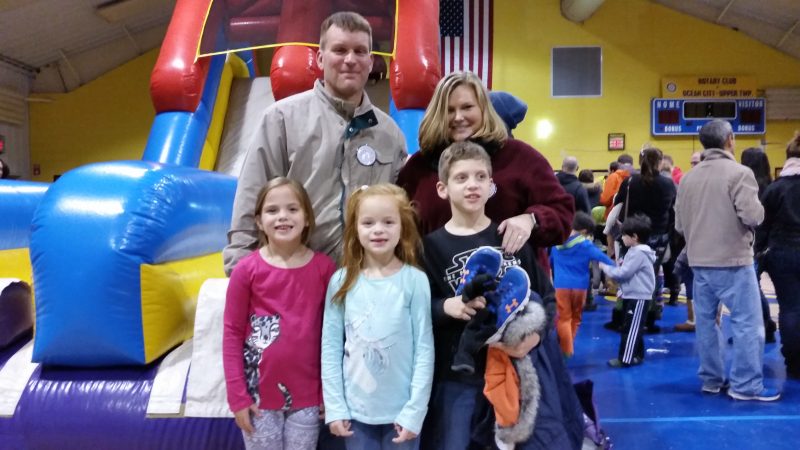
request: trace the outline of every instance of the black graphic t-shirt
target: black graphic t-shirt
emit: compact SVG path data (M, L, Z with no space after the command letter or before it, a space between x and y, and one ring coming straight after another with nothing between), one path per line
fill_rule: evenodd
M444 300L454 296L461 272L468 257L478 248L484 246L491 246L501 251L502 236L497 233L497 225L492 223L485 229L473 235L461 236L451 234L443 227L423 237L424 251L424 263L431 287L431 301L435 348L435 379L440 380L450 380L479 385L483 385L486 356L485 346L476 358L475 375L465 375L451 371L450 367L461 335L467 322L450 317L444 313ZM548 318L548 330L552 325L552 320L555 313L554 291L550 282L535 260L534 254L530 246L526 245L514 255L504 255L501 271L501 277L507 267L518 265L528 273L531 281L531 289L541 295Z

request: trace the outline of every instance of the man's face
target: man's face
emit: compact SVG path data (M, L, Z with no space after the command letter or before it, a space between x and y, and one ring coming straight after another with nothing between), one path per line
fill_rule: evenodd
M356 104L360 104L363 91L372 68L372 58L370 54L370 48L369 35L365 32L357 31L353 32L344 30L336 26L331 26L326 32L324 42L325 48L320 48L317 54L318 65L324 70L324 87L328 93L342 100Z
M694 167L701 162L701 154L700 152L696 152L691 155L691 159L690 161L691 167Z

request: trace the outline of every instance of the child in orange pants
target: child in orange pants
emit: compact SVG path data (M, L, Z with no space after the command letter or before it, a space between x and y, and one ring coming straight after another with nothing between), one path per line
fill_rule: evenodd
M552 247L550 257L554 275L554 284L557 303L557 331L562 351L568 358L574 354L573 342L581 321L583 306L586 300L586 289L588 285L590 276L589 261L599 261L610 265L614 262L597 247L593 244L592 239L594 227L594 221L587 213L577 212L573 221L572 231L566 242L562 245Z

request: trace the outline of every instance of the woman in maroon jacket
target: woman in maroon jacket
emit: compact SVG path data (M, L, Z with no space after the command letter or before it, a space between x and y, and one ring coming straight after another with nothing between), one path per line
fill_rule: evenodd
M509 137L504 123L488 99L487 92L477 76L470 72L456 72L448 75L439 82L421 123L419 135L420 151L412 156L400 171L397 184L404 188L415 203L420 217L421 233L425 235L443 226L450 217L449 201L438 197L436 189L438 160L443 150L453 142L469 139L481 144L491 156L494 192L486 205L486 215L494 222L499 224L498 231L503 234L503 248L508 253L516 253L527 241L537 249L541 265L548 267L544 248L563 243L569 233L574 210L573 199L566 193L557 180L549 163L539 152L523 142Z
M412 156L400 171L397 182L415 203L421 223L420 231L425 235L442 227L452 217L449 201L439 197L436 191L438 162L442 151L452 143L469 139L481 144L491 157L493 187L484 212L498 227L504 251L513 254L529 243L538 248L540 264L547 268L547 259L543 248L562 243L569 234L574 211L572 197L563 190L546 159L534 149L522 142L509 137L504 123L488 99L487 92L476 75L468 73L451 73L439 82L420 126L420 151ZM523 354L530 354L534 365L540 372L541 393L533 435L526 442L516 445L519 450L571 450L578 447L582 433L580 408L553 332L549 330L535 347L518 350ZM422 434L422 449L448 450L465 448L464 440L483 446L493 442L494 418L491 407L481 394L484 380L478 375L478 385L435 377L430 406ZM450 365L453 352L442 335L453 328L464 327L456 320L450 319L434 325L436 364Z

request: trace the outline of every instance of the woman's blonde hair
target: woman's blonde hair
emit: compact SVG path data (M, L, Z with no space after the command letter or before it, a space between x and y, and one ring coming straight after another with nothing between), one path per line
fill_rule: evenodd
M305 214L308 225L304 229L301 235L301 240L304 245L308 245L309 239L315 228L315 219L312 204L306 191L300 183L292 179L284 177L276 177L269 181L259 192L256 202L254 216L257 225L259 246L264 246L268 244L268 239L265 232L261 227L259 220L267 196L270 191L282 186L288 186L295 194Z
M421 243L420 238L416 225L416 214L404 190L393 184L383 183L370 186L365 186L357 190L350 196L346 208L342 264L345 275L344 283L334 295L332 300L334 304L343 304L348 291L353 287L364 264L365 253L358 236L358 211L364 199L375 196L386 196L393 199L399 211L401 231L400 239L393 253L404 263L418 267L418 256Z
M487 142L504 143L508 137L507 128L489 100L488 92L477 76L471 72L453 72L441 79L437 85L432 99L428 105L420 125L419 134L420 151L424 154L443 151L452 142L449 131L448 110L450 97L455 89L459 86L464 85L471 87L477 100L477 105L480 109L482 114L482 125L471 138Z

